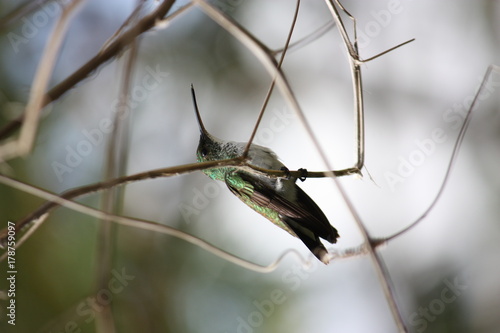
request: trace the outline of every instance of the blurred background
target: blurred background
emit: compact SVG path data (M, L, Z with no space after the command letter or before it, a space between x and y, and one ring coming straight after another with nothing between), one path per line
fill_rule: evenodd
M369 259L365 256L336 260L325 266L316 261L310 269L303 269L294 257L288 257L270 274L255 273L225 261L197 247L170 236L128 227L115 227L109 289L97 289L98 220L61 207L44 224L16 253L16 327L6 324L7 296L1 293L0 324L1 332L96 332L96 315L103 309L94 299L111 305L117 332L396 332L395 325ZM441 185L462 120L489 64L500 64L500 2L491 0L471 1L350 0L342 3L357 18L360 54L365 59L414 37L416 41L363 65L366 129L366 165L365 178L347 177L340 180L371 235L383 238L400 230L422 215ZM473 117L451 177L439 203L418 226L380 248L395 289L397 302L411 332L497 332L500 328L500 207L498 167L500 160L500 72L492 76ZM243 45L195 7L168 24L140 36L129 104L131 112L130 146L126 174L194 162L199 135L190 94L190 83L195 85L200 110L207 129L218 138L234 141L248 140L271 80L261 64ZM89 77L45 109L32 154L5 163L2 172L29 184L56 192L102 180L108 135L104 124L114 116L126 58L122 55L104 64ZM224 187L199 172L185 175L144 181L126 186L122 214L158 222L192 234L245 259L266 265L290 247L309 257L306 246L246 207ZM329 159L337 170L354 164L353 100L350 71L342 41L336 26L313 42L289 52L282 66L300 104ZM56 1L47 3L13 23L2 26L0 41L0 126L22 113L41 54L61 10ZM87 0L71 22L50 85L57 84L89 60L132 12L137 2ZM325 170L303 125L275 90L255 142L273 149L290 169ZM296 5L293 1L217 0L212 3L245 27L272 50L284 45ZM363 239L334 184L330 179L309 179L299 185L318 203L342 237L331 249L341 250L360 245ZM0 227L18 220L39 206L44 200L0 184ZM303 1L292 42L310 34L332 19L324 1ZM21 1L3 0L0 4L0 18L22 5ZM0 290L6 291L7 264L0 263ZM91 195L78 201L98 208L100 195ZM148 0L145 14L159 4ZM188 1L175 1L173 12Z

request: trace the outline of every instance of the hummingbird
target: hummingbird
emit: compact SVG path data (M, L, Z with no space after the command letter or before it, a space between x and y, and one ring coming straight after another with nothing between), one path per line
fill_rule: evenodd
M339 236L337 231L329 222L325 215L318 206L296 183L296 178L290 177L284 177L272 178L265 175L244 171L235 167L223 167L202 170L211 179L225 182L229 190L245 204L277 226L294 236L299 238L316 257L326 265L329 261L328 252L319 239L324 239L331 243L336 243ZM247 144L242 142L223 141L209 134L205 128L200 115L193 86L191 86L192 97L195 111L200 131L200 140L196 151L197 161L202 162L235 158L242 155ZM251 143L249 150L247 163L262 168L273 170L288 170L273 151L268 148Z

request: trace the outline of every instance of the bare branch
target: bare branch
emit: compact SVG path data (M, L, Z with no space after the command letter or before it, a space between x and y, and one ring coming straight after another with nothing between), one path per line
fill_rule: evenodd
M295 250L287 250L277 259L268 265L260 265L241 258L221 249L199 238L168 226L145 220L114 215L78 203L67 199L69 191L65 195L59 196L46 191L10 178L0 174L0 182L8 186L45 199L55 204L53 208L58 205L101 219L112 221L120 225L151 231L172 236L185 241L211 253L220 258L244 268L261 273L269 273L275 270L286 256L292 255L296 256L304 267L309 267L312 263L313 258L305 259ZM7 251L0 256L0 262L6 259ZM45 219L50 209L37 218ZM17 242L17 247L21 245L28 237L23 236L22 241ZM41 225L41 221L37 221L37 226ZM201 165L207 163L197 163Z
M67 200L73 199L88 194L113 188L117 186L128 184L133 182L161 177L168 177L182 174L204 169L209 168L233 166L242 166L245 162L240 158L236 158L226 160L189 164L168 168L164 168L112 179L72 189L61 194L61 196L54 196L50 202L45 203L26 217L16 223L16 231L22 230L27 225L31 222L39 218ZM0 230L0 247L4 246L5 241L7 234L7 229ZM0 174L0 179L16 182L8 177Z

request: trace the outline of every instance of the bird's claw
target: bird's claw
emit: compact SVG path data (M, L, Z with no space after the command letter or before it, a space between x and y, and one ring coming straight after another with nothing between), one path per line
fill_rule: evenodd
M302 181L303 183L306 180L308 173L307 169L301 168L297 170L300 172L301 172L301 176L298 179Z
M285 177L288 181L291 177L291 174L289 169L287 167L283 166L280 170L285 172L285 176L284 179Z

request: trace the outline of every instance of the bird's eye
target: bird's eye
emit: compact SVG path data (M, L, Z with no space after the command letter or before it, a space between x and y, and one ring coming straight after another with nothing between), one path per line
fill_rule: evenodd
M200 151L200 153L202 157L207 157L205 156L209 153L208 152L206 148L202 148Z

